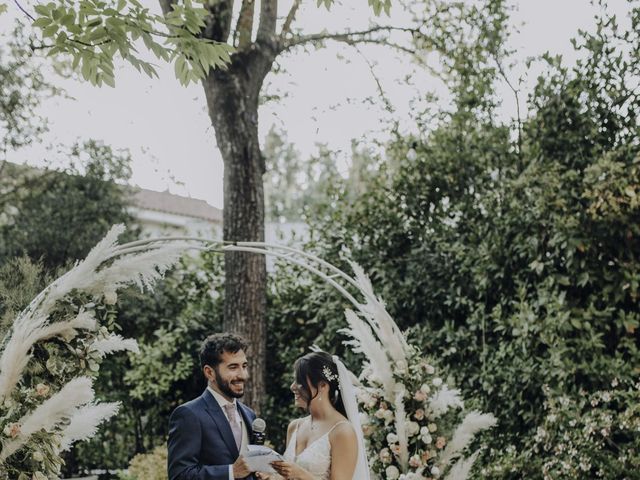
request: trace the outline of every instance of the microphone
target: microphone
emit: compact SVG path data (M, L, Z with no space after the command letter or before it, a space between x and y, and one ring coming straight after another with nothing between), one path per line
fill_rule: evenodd
M256 418L253 422L251 426L252 430L252 443L256 445L264 445L265 441L265 437L266 423L262 418Z

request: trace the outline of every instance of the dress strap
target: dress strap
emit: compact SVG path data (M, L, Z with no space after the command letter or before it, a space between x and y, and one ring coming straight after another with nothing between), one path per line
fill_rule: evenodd
M343 420L338 422L325 434L328 435L338 426L345 423L351 423L347 420Z

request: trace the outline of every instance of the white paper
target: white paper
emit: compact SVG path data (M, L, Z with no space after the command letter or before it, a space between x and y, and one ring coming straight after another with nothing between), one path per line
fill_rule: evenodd
M260 445L248 445L247 450L242 453L249 469L253 472L277 473L270 464L275 461L280 461L284 460L280 454L268 447Z

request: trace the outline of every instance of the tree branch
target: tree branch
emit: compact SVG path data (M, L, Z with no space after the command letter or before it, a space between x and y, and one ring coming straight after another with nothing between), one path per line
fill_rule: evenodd
M395 112L393 105L387 96L382 86L381 82L379 78L375 72L373 63L368 59L360 49L356 47L356 50L366 63L375 82L377 86L380 95L385 105L385 109L392 114Z
M229 36L231 32L232 22L232 17L234 5L234 0L210 0L205 6L210 13L208 17L206 25L201 35L203 38L218 42L225 43L229 40Z
M36 19L28 12L26 10L18 1L19 0L14 0L14 1L17 6L31 21L35 21Z
M250 45L253 28L255 5L255 0L243 0L238 19L234 37L238 37L238 48L243 49Z
M287 34L291 33L291 27L302 1L303 0L294 0L291 8L286 18L281 31L280 36L281 41L283 41Z
M518 136L517 140L518 146L518 154L521 155L522 145L522 125L520 109L519 94L519 90L514 87L507 76L498 57L494 54L493 56L497 66L500 74L505 81L508 86L512 91L515 97L516 103L516 109L518 132Z
M276 37L276 26L277 16L278 0L261 0L260 21L257 34L257 40L261 42L275 43Z
M170 13L173 9L173 5L177 3L177 0L159 0L160 5L162 11L165 16Z
M422 35L418 28L414 28L387 26L377 26L366 30L350 32L334 33L321 33L295 36L283 42L282 49L287 50L300 45L327 40L332 40L352 44L368 42L373 43L388 44L387 40L368 38L371 34L382 32L390 32L394 31L408 33L415 35Z

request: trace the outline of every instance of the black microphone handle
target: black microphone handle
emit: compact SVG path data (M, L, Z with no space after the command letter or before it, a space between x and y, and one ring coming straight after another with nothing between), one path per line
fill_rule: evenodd
M253 439L252 443L255 445L264 445L265 441L265 433L263 432L256 432L254 431L252 437L253 435Z

